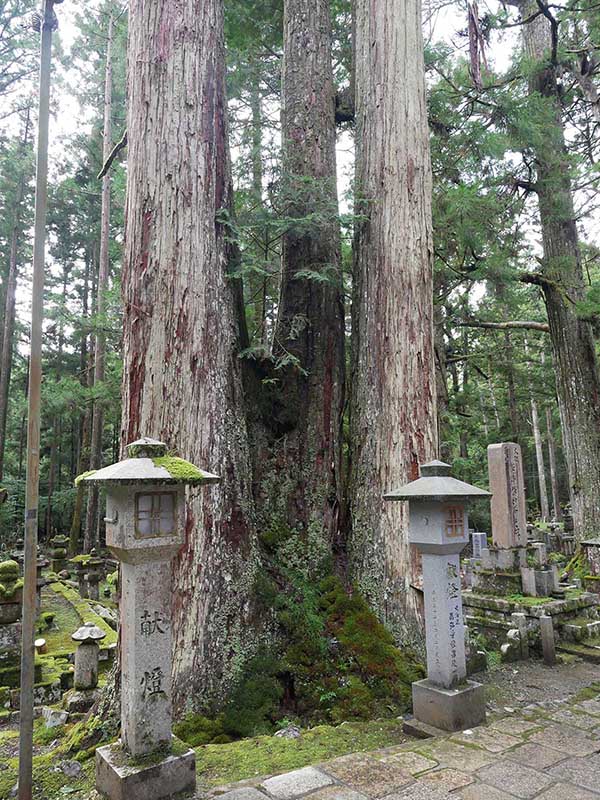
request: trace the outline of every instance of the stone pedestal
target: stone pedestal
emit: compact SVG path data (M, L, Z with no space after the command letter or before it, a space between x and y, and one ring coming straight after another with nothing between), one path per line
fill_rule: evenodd
M157 758L142 766L133 766L120 743L99 747L96 751L96 788L100 794L113 800L151 800L151 798L168 798L183 792L192 792L196 785L195 762L195 752L179 743L180 747L175 749L172 754Z
M484 689L483 685L469 680L461 686L448 689L434 684L429 680L425 679L412 684L413 711L416 718L421 721L436 728L447 731L459 731L482 724L486 718Z

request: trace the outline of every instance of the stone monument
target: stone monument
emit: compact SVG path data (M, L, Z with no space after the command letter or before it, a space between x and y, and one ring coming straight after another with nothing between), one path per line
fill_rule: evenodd
M171 560L184 541L185 486L219 482L218 476L204 472L186 461L169 456L165 445L152 439L142 439L127 446L129 458L93 473L85 481L106 488L106 544L121 564L121 741L96 750L96 783L99 793L114 800L155 800L195 789L195 753L179 742L174 751L171 729Z
M105 637L107 633L92 622L86 622L71 637L78 645L75 655L74 688L65 697L63 703L68 711L83 713L90 709L98 697L97 687L98 683L99 644Z
M527 546L527 530L525 493L521 452L519 445L514 442L488 445L488 465L490 490L492 494L491 506L492 536L494 547L503 549Z
M420 478L386 495L385 500L409 500L409 542L416 545L422 555L427 663L427 679L415 682L412 686L414 715L419 721L447 731L455 731L478 725L485 720L485 702L483 685L467 680L465 640L460 581L460 553L469 542L467 507L469 499L490 497L488 492L450 477L450 466L440 461L433 461L420 467Z

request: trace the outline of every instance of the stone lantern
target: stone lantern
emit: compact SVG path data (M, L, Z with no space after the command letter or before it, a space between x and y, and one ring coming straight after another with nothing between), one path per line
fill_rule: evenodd
M56 535L49 541L53 548L50 553L51 559L51 570L57 574L68 568L67 553L67 549L69 542L69 538L64 535Z
M74 688L78 690L91 690L96 688L98 683L99 643L106 637L106 632L91 622L86 622L70 637L79 644L75 654Z
M171 726L171 560L184 542L185 487L218 482L219 478L198 468L182 459L169 456L163 443L145 437L127 446L128 458L94 473L83 480L106 489L106 545L120 563L121 600L120 605L121 633L121 741L96 750L96 783L98 791L112 800L155 800L195 789L195 755L192 749L173 753Z
M99 600L99 584L103 578L100 569L104 564L104 560L98 556L95 548L92 548L89 559L86 564L86 568L87 598L94 600Z
M464 627L461 596L460 553L469 542L467 507L471 499L490 497L489 492L450 477L450 466L440 461L433 461L420 467L420 478L384 496L387 501L409 501L409 542L417 547L422 556L427 662L427 679L413 683L412 687L414 716L420 721L444 730L454 731L477 725L485 720L485 702L483 685L467 680Z

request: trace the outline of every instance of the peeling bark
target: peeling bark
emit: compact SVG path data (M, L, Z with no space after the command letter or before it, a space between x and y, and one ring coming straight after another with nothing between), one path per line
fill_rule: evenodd
M358 220L356 228L353 303L353 331L351 421L351 514L350 565L354 579L379 615L403 641L420 641L419 594L412 587L420 572L417 555L407 542L407 510L404 503L384 503L383 493L418 476L418 465L437 455L435 362L434 357L431 220L431 184L421 26L420 3L414 0L399 4L390 0L375 3L358 0L356 7L356 109L357 131L356 183Z
M174 702L177 712L193 707L207 708L222 699L239 669L260 643L260 621L253 620L252 592L257 560L250 482L250 468L240 369L236 284L228 278L231 249L228 221L232 201L227 136L222 0L151 3L134 0L130 7L128 62L128 174L123 289L125 311L122 444L143 435L159 438L178 454L222 476L222 484L190 493L186 511L185 543L174 564Z

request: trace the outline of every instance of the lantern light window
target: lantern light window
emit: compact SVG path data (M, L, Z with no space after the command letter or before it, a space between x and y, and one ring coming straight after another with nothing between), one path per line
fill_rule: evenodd
M175 493L169 492L159 492L161 493L136 494L135 526L137 535L143 537L150 537L175 534Z

